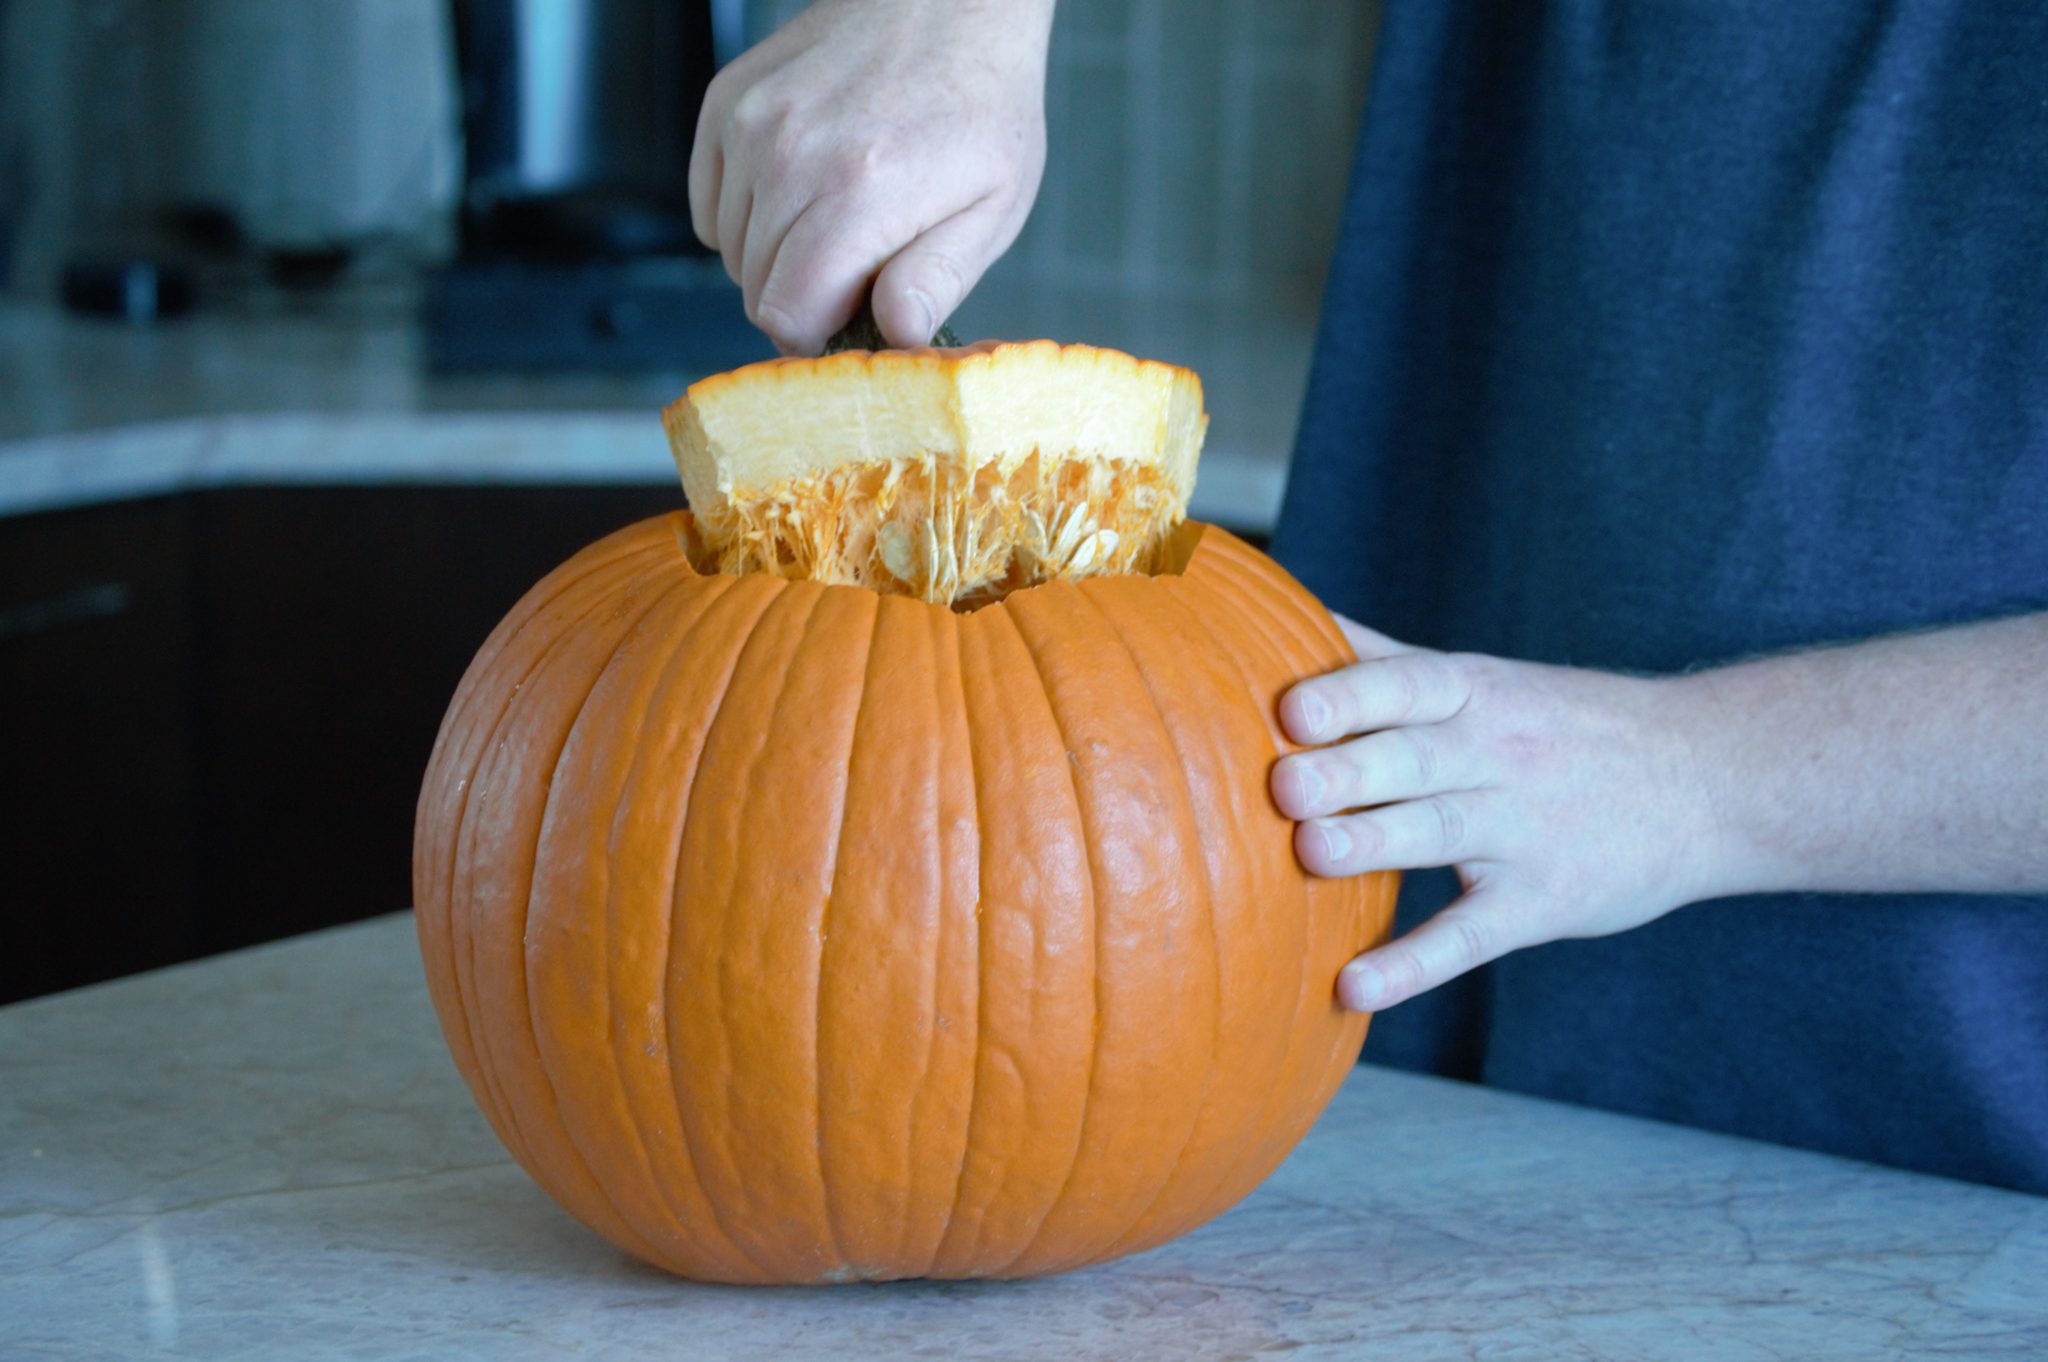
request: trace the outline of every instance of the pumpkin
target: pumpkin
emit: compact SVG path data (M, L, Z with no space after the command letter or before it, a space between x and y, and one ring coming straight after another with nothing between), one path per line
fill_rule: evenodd
M489 637L451 702L419 798L414 869L419 935L432 997L455 1062L499 1138L536 1181L583 1223L635 1255L687 1277L740 1284L1029 1275L1070 1269L1154 1246L1219 1214L1256 1186L1299 1141L1355 1060L1367 1024L1332 996L1340 965L1387 934L1395 876L1319 879L1302 872L1266 782L1285 741L1274 711L1287 684L1353 660L1329 613L1271 560L1221 529L1182 519L1204 421L1193 374L1088 347L1035 344L775 360L701 382L666 416L694 511L629 526L575 556L536 586Z

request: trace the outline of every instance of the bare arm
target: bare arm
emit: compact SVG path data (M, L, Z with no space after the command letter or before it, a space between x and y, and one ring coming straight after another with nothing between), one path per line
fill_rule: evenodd
M1776 890L2019 892L2048 890L2048 613L1779 657L1707 672L1670 683L1700 748L1721 835L1716 839L1719 893Z
M1740 893L1799 890L2010 892L2048 890L2048 613L1764 659L1691 675L1656 680L1413 649L1345 620L1361 663L1295 686L1282 701L1282 719L1296 739L1334 744L1277 763L1272 786L1281 809L1299 820L1297 854L1319 875L1455 864L1466 894L1406 937L1359 957L1339 980L1340 997L1358 1009L1388 1007L1511 950L1560 938L1602 935L1638 926L1688 902Z

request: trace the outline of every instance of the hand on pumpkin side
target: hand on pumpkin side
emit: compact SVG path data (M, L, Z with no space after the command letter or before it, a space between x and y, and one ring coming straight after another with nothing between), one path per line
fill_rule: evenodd
M1621 932L1698 899L1767 891L2048 892L2048 635L2048 613L1773 657L1679 677L1643 678L1413 648L1339 617L1361 662L1293 686L1281 700L1280 720L1296 742L1330 744L1276 762L1271 791L1282 812L1298 820L1295 851L1307 870L1323 875L1454 865L1464 895L1407 935L1358 957L1339 975L1339 1000L1358 1011L1387 1008L1512 950L1553 940Z
M1466 892L1459 900L1404 937L1358 958L1339 976L1339 1000L1356 1010L1384 1009L1511 950L1561 937L1602 935L1637 926L1698 896L1706 884L1690 851L1711 833L1711 814L1689 746L1660 721L1656 681L1413 648L1338 617L1361 663L1293 687L1281 701L1281 722L1298 742L1335 744L1277 762L1271 788L1281 811L1298 820L1295 851L1305 868L1320 876L1455 865Z
M1044 83L1053 0L820 0L721 71L706 93L688 184L695 230L742 286L749 317L787 353L816 353L853 315L871 284L876 322L896 346L923 345L1020 231L1037 189L1045 158Z

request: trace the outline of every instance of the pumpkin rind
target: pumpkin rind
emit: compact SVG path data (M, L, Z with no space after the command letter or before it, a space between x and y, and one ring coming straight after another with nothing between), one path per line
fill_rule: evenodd
M493 1127L533 1178L584 1223L636 1255L694 1279L750 1283L1027 1275L1081 1266L1158 1244L1216 1215L1257 1185L1305 1133L1355 1059L1366 1022L1337 1008L1331 986L1342 962L1387 933L1395 876L1314 879L1294 862L1289 825L1265 793L1272 760L1289 748L1274 713L1285 685L1352 659L1329 614L1270 560L1219 529L1197 526L1182 573L1051 582L969 613L855 586L695 572L682 551L687 515L632 526L580 553L529 593L488 640L450 705L420 799L414 869L419 928L432 996L456 1062Z

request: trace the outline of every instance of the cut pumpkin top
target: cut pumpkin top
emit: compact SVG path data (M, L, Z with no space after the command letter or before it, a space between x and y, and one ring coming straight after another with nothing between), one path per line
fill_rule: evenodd
M692 557L700 569L848 583L967 609L1041 582L1094 574L1149 572L1186 511L1206 424L1199 379L1186 369L1093 347L1037 341L770 360L700 381L663 415L694 518Z

